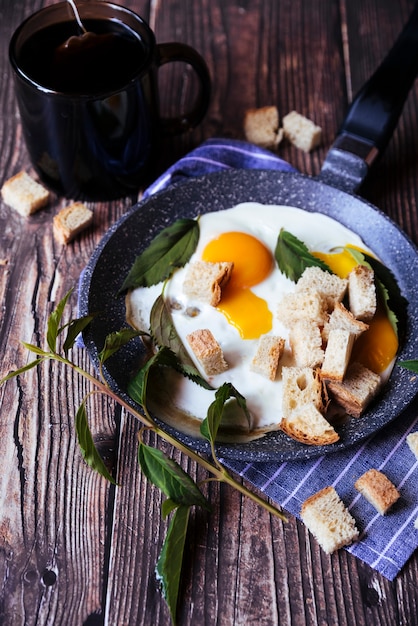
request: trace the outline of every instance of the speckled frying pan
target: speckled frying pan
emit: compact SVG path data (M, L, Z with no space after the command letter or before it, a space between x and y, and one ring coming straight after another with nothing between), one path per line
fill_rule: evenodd
M408 301L399 360L418 358L418 250L397 225L378 209L355 194L374 161L383 151L392 134L418 69L418 8L416 8L390 53L356 98L317 179L298 174L258 170L234 170L206 176L176 185L136 205L109 230L94 253L85 271L80 288L80 315L101 312L84 334L85 345L94 363L98 365L98 353L103 346L106 335L126 326L124 297L116 295L135 258L161 229L180 217L193 217L204 212L222 210L246 201L293 206L330 216L357 233L393 272L404 297ZM218 444L218 455L244 460L269 460L302 459L343 449L370 436L399 416L414 400L418 392L418 377L396 365L389 381L376 402L370 406L362 418L349 420L339 429L340 441L330 446L316 447L299 444L280 432L273 432L260 439L244 444ZM105 375L113 390L135 407L125 392L129 378L142 354L142 343L135 340L107 361ZM201 439L185 435L161 422L156 414L160 427L174 434L190 447L203 452L210 452L207 443Z

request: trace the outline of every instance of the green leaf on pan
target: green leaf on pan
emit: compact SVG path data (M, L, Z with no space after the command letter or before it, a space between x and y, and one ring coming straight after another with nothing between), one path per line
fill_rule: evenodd
M215 399L211 404L208 409L206 418L202 422L200 429L201 434L213 444L216 440L217 435L222 418L226 402L231 399L234 398L244 413L250 426L251 422L251 417L247 407L245 398L239 393L231 383L225 383L215 392Z
M107 335L105 339L105 343L103 348L99 354L99 359L102 364L122 347L128 343L132 338L140 336L147 335L147 333L129 328L125 328L114 332Z
M203 378L191 359L178 334L172 319L171 313L162 295L160 295L156 300L153 305L150 316L150 327L152 336L158 345L167 347L175 353L179 359L179 363L176 369L193 381L206 389L212 389L211 385Z
M85 402L83 401L78 410L76 416L75 424L78 441L82 455L86 462L90 467L112 483L117 484L107 469L105 464L96 447L88 424Z
M56 308L50 315L48 320L47 333L47 343L52 353L56 351L56 343L58 335L61 331L60 326L63 314L64 309L73 290L71 289L58 304Z
M413 372L418 373L418 359L413 359L415 360L408 360L400 361L399 360L398 365L407 369Z
M66 326L67 330L67 335L63 345L63 349L66 356L67 356L68 352L73 346L75 342L77 337L91 322L94 319L95 315L89 315L73 320Z
M178 506L183 505L189 506L196 505L204 508L210 510L208 503L200 490L187 473L173 460L167 457L158 449L148 446L140 441L138 452L138 458L141 468L147 479L160 489L168 498Z
M136 374L129 383L127 389L129 396L136 402L145 407L147 402L146 398L149 373L151 368L157 366L165 366L177 369L179 362L175 354L168 348L162 347L156 354L152 356Z
M295 236L282 228L279 234L275 250L275 258L278 264L279 270L292 281L297 282L307 267L319 267L323 270L332 273L328 266L320 259L311 254L306 245Z
M163 596L168 606L173 624L177 624L177 609L183 560L188 523L190 511L190 507L181 504L174 513L169 525L167 533L156 567L156 573L158 578L161 583Z
M178 220L160 232L143 252L136 259L121 288L121 292L127 289L154 285L165 280L171 276L175 268L184 266L188 261L195 250L199 239L199 225L197 220L185 218Z

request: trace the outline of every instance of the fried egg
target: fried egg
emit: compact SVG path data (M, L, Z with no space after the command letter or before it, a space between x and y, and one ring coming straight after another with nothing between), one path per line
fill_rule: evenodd
M264 432L278 428L281 417L282 395L281 366L294 364L288 341L289 332L274 314L284 294L294 291L296 285L278 269L274 256L278 235L282 228L293 234L306 245L311 252L324 260L336 274L344 278L356 263L352 256L342 249L348 245L373 255L359 236L335 220L323 214L307 212L295 207L269 205L247 202L223 211L208 213L199 217L200 236L197 247L189 263L201 260L211 262L233 261L234 267L230 281L222 293L222 298L216 308L185 295L183 287L188 267L177 269L164 288L164 297L171 306L172 319L177 332L202 376L208 378L192 351L188 348L187 335L199 329L209 329L220 345L229 368L225 372L210 377L209 382L216 389L225 382L230 382L245 397L253 422L250 428L255 432ZM396 336L386 316L378 314L375 331L364 333L363 347L359 344L358 351L366 361L365 365L379 373L389 369L397 350ZM201 387L174 372L167 377L170 385L170 399L179 410L199 420L204 419L215 392ZM286 346L275 381L271 381L250 369L260 336L269 334L278 335L286 339ZM162 292L162 284L149 288L137 288L130 293L131 323L138 328L144 328L149 322L149 315L154 299Z

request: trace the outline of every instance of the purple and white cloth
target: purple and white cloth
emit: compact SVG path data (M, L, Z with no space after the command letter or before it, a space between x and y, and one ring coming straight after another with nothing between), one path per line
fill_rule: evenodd
M355 519L360 533L360 540L345 549L392 581L418 546L418 530L413 526L418 514L418 461L407 445L406 438L409 433L418 430L418 402L416 402L394 422L367 440L344 451L309 460L281 462L245 462L227 459L222 459L225 466L241 476L294 516L299 517L302 502L312 494L329 485L334 487ZM231 168L251 168L296 171L292 166L272 153L242 141L212 139L207 141L174 164L145 191L143 197L148 197L176 182L198 176ZM381 470L400 491L401 497L398 502L385 516L381 516L354 488L354 481L370 468Z

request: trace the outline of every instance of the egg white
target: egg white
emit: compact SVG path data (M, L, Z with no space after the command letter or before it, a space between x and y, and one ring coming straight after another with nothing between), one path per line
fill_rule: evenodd
M187 270L187 265L174 273L164 290L164 297L177 305L172 309L172 319L178 334L202 376L207 377L188 345L186 337L192 331L205 328L210 329L221 347L229 367L227 371L210 378L211 385L216 389L225 382L230 382L245 397L253 421L251 429L264 431L278 428L281 417L282 395L281 366L294 364L288 342L288 330L276 319L275 312L284 294L294 290L295 284L283 275L276 266L266 279L251 289L255 294L266 301L273 316L273 327L270 333L286 338L286 347L275 382L251 370L250 364L256 350L258 340L243 340L236 329L227 320L223 314L210 305L188 298L183 292L182 286ZM298 208L278 205L264 205L248 201L223 211L204 214L199 218L200 236L197 248L189 263L199 260L206 245L223 232L237 231L250 234L260 240L274 254L279 232L283 228L305 243L310 250L327 253L349 244L368 250L361 238L332 218L318 213L310 213ZM204 419L215 392L204 389L186 378L177 375L170 377L170 396L174 405L184 412L200 420ZM149 288L138 288L132 291L129 297L130 322L139 329L148 328L150 311L153 303L162 290L162 284Z

